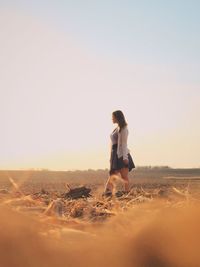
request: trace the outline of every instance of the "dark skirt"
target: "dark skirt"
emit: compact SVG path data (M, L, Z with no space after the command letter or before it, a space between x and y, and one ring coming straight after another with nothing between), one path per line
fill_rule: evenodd
M110 161L110 169L109 173L110 175L114 173L116 170L120 170L122 168L127 167L129 168L129 172L136 167L135 166L135 165L133 161L132 157L130 153L128 153L128 160L129 160L128 164L125 164L123 160L123 157L118 158L117 153L117 144L116 144L112 145L112 147Z

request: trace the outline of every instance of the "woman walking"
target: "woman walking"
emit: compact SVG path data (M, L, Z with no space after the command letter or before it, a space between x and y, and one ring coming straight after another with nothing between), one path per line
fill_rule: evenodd
M112 113L112 119L113 123L117 123L119 125L113 131L110 135L111 141L111 147L110 164L109 177L106 183L105 189L103 195L108 196L108 195L112 195L113 192L112 175L120 174L124 182L124 189L125 193L129 192L130 188L128 174L134 167L135 169L135 165L132 158L130 154L130 151L127 146L127 141L129 132L126 120L124 115L122 111L121 110L117 110Z

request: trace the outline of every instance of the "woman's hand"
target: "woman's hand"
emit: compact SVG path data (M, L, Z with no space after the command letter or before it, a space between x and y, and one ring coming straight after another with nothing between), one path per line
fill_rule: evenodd
M124 159L123 161L127 166L129 162L129 160L128 159Z

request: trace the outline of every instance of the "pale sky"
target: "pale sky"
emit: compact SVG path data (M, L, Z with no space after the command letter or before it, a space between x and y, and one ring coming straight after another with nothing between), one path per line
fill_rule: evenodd
M129 128L128 146L136 166L149 165L168 165L172 167L200 167L200 74L200 19L199 15L200 1L143 1L42 1L22 1L0 0L0 119L1 123L0 134L0 169L47 168L53 170L64 170L109 168L110 146L110 134L116 125L112 124L112 112L119 109L124 112Z

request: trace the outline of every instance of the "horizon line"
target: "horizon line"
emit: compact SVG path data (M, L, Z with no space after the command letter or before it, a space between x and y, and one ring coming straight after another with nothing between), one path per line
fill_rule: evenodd
M95 168L77 169L69 169L63 170L59 169L41 168L20 168L18 169L0 169L0 171L46 171L67 172L84 171L94 171L105 170L103 171L110 170L107 168ZM200 169L200 166L196 167L173 167L166 165L139 165L134 169L143 169L141 168L154 169L158 168L163 169Z

